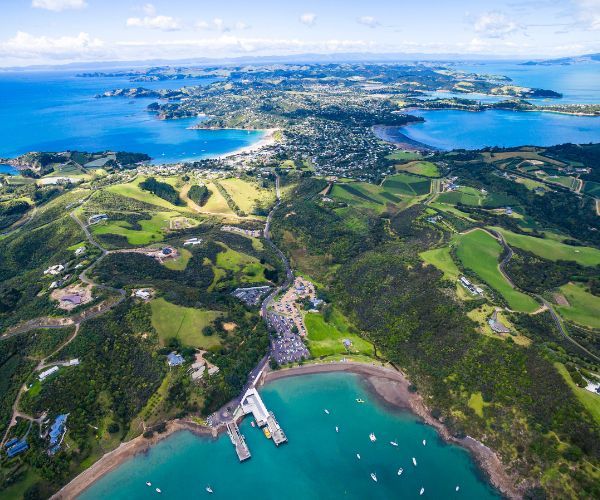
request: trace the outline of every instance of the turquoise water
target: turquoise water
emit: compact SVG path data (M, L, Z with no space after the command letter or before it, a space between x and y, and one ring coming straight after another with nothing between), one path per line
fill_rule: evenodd
M413 124L400 128L399 132L416 141L444 150L459 148L476 149L488 146L510 147L524 145L548 146L570 142L577 143L600 142L600 117L586 117L537 112L518 112L498 110L488 110L481 112L474 112L451 110L415 110L409 114L425 117L425 122Z
M277 448L246 418L241 426L252 453L252 459L240 464L228 437L224 435L215 440L200 438L188 432L177 433L156 445L146 454L133 458L100 480L82 495L82 499L131 499L156 497L155 486L162 490L161 498L196 498L208 495L204 489L208 483L213 489L215 498L318 499L417 498L421 487L425 488L423 498L452 498L485 499L500 498L481 476L469 454L461 448L446 444L438 437L434 429L419 422L413 415L384 406L377 397L371 394L357 375L333 373L283 379L267 385L260 392L268 408L272 409L287 434L289 442ZM371 432L376 434L377 440L374 444L368 439ZM370 472L377 473L378 483L372 482ZM392 439L400 443L397 448L388 444ZM396 475L399 466L405 470L401 476ZM365 399L365 404L355 403L356 398ZM412 465L412 456L417 459L417 468ZM152 488L146 486L146 481L152 481ZM329 416L324 413L323 408L329 408ZM454 492L458 484L461 491ZM424 438L428 445L421 445Z
M94 99L95 95L109 89L140 86L148 88L177 88L187 85L206 85L216 79L195 79L175 81L132 83L123 78L79 78L72 73L55 71L51 72L4 73L0 76L0 157L14 157L30 151L60 151L67 150L96 151L111 150L148 153L158 163L204 158L224 154L252 144L262 137L262 132L235 130L187 130L199 120L193 118L180 120L159 120L144 108L155 99L138 99L116 98Z

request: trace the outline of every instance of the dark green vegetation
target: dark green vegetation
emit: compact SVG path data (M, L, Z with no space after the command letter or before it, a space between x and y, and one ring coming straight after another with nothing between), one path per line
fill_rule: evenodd
M180 199L177 191L170 184L158 181L153 177L149 177L138 185L141 189L152 193L169 202L174 205L183 205L183 203Z
M374 204L326 208L317 194L324 186L309 179L300 185L291 201L278 213L272 228L278 242L290 255L295 265L325 287L329 297L358 329L361 336L374 344L380 354L404 369L420 392L427 396L431 410L455 436L470 434L497 451L508 469L524 480L523 489L538 485L551 496L561 496L568 490L587 497L599 495L596 467L600 459L600 423L588 402L575 393L555 364L566 365L574 380L598 371L598 361L559 332L549 313L510 315L516 329L533 342L523 345L491 335L482 335L466 313L495 297L459 299L454 292L457 283L444 278L441 272L419 260L418 252L448 243L455 228L444 219L466 220L466 214L473 218L470 224L484 225L489 222L523 233L532 229L519 226L524 222L540 233L545 228L567 232L572 239L582 235L572 222L558 218L559 205L576 202L569 213L579 213L588 206L568 191L550 192L550 200L542 203L523 186L498 176L492 166L470 153L439 155L435 161L445 161L461 183L513 200L514 210L527 216L516 220L483 207L473 210L459 205L441 212L442 220L432 223L425 218L433 212L419 204L399 211L390 207L381 214ZM566 261L549 261L518 249L507 269L522 288L544 293L574 279L587 281L598 273L597 268ZM598 350L596 333L572 325L569 329L570 336L592 353ZM497 242L498 251L488 267L503 279L496 268L503 249ZM541 214L548 210L554 214L547 220ZM506 293L515 294L505 280ZM520 291L521 297L536 303Z
M192 185L188 192L188 197L194 202L200 206L204 206L210 195L210 191L208 189L205 185L199 186L201 185Z

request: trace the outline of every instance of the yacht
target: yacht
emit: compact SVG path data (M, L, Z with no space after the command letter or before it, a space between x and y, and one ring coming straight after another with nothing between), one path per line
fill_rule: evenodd
M146 485L150 487L152 485L151 482L147 481L149 482L146 482Z
M377 441L376 440L376 438L374 434L374 433L371 433L369 436L370 440L373 442Z
M426 441L425 438L422 442L423 446L426 446Z
M375 473L372 473L370 474L372 479L373 479L373 481L377 482L377 477Z
M413 457L412 460L414 466L417 466L417 462L415 457Z
M324 412L329 415L330 413L328 409L324 409Z
M423 494L425 490L423 487L420 489L420 493L418 494L422 495L423 495Z
M160 488L156 488L155 491L160 494L161 493L162 493L161 489Z
M398 477L399 476L402 475L403 471L403 468L399 468L397 472Z
M458 492L460 488L458 485L457 485L455 489L455 491L457 491Z
M206 486L206 488L205 488L207 492L212 494L213 492L212 488L210 486Z
M361 458L360 454L357 453L356 455L357 459L359 459L360 460Z
M395 441L390 441L390 444L395 447L398 447L398 443Z

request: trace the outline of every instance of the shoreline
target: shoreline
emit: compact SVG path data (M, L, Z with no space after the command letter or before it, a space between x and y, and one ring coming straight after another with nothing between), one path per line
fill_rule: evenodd
M433 152L440 151L440 149L415 140L400 132L400 128L406 126L410 126L410 123L406 125L398 126L374 125L371 129L373 134L379 139L395 146L400 149L413 152ZM393 133L389 134L389 130L393 130Z
M256 142L247 146L245 146L233 151L212 157L212 159L225 159L242 154L246 154L250 153L255 152L265 147L275 144L275 133L281 129L277 128L271 128L269 129L264 129L260 130L264 133L263 137ZM214 129L217 130L227 130L225 129ZM239 130L246 130L244 129L236 129ZM255 131L254 129L249 131Z
M523 491L515 486L515 481L507 474L501 461L491 449L469 436L459 439L452 436L441 422L432 417L421 396L417 393L411 393L408 388L410 383L403 373L391 368L354 362L332 362L325 364L313 364L265 372L257 384L258 388L271 382L289 377L336 372L344 372L359 375L367 384L370 391L384 402L394 408L411 412L426 424L434 427L445 442L458 445L467 450L489 482L505 497L513 499L522 498ZM139 454L148 452L152 446L178 432L187 430L201 437L216 437L223 432L223 428L211 428L185 420L174 420L167 422L167 430L148 439L140 435L130 441L123 443L113 451L107 453L51 497L54 500L76 498L101 478L115 469L125 462Z

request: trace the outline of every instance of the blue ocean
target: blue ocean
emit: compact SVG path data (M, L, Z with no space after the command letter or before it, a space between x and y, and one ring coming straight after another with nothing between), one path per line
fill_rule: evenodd
M208 78L153 82L133 83L124 78L111 77L101 78L78 78L73 71L0 73L0 157L14 157L30 151L53 151L76 150L91 152L109 150L148 153L155 164L212 157L238 150L259 140L263 134L259 131L229 130L189 130L190 126L197 122L196 118L177 120L158 120L156 116L146 111L146 107L154 99L105 98L96 100L95 95L110 89L142 86L148 88L177 88L187 85L205 85L216 80Z
M240 426L253 456L248 461L239 463L227 434L215 440L198 437L188 432L179 432L156 445L146 454L136 456L98 481L80 497L84 500L162 498L195 498L210 496L204 489L208 484L213 489L215 498L312 499L368 499L419 498L420 489L424 488L423 498L458 498L482 500L500 498L483 477L468 453L459 447L444 443L433 428L423 424L412 414L390 408L368 390L361 378L351 374L331 373L283 379L264 386L260 391L267 407L273 411L287 435L289 442L277 448L259 429L251 427L249 416ZM372 443L368 437L372 431L378 439ZM355 398L362 398L366 403L358 404ZM377 482L372 481L371 472L377 476ZM156 486L163 492L160 496L155 491ZM398 447L391 446L390 441L398 442ZM416 458L417 466L413 466L412 457Z

